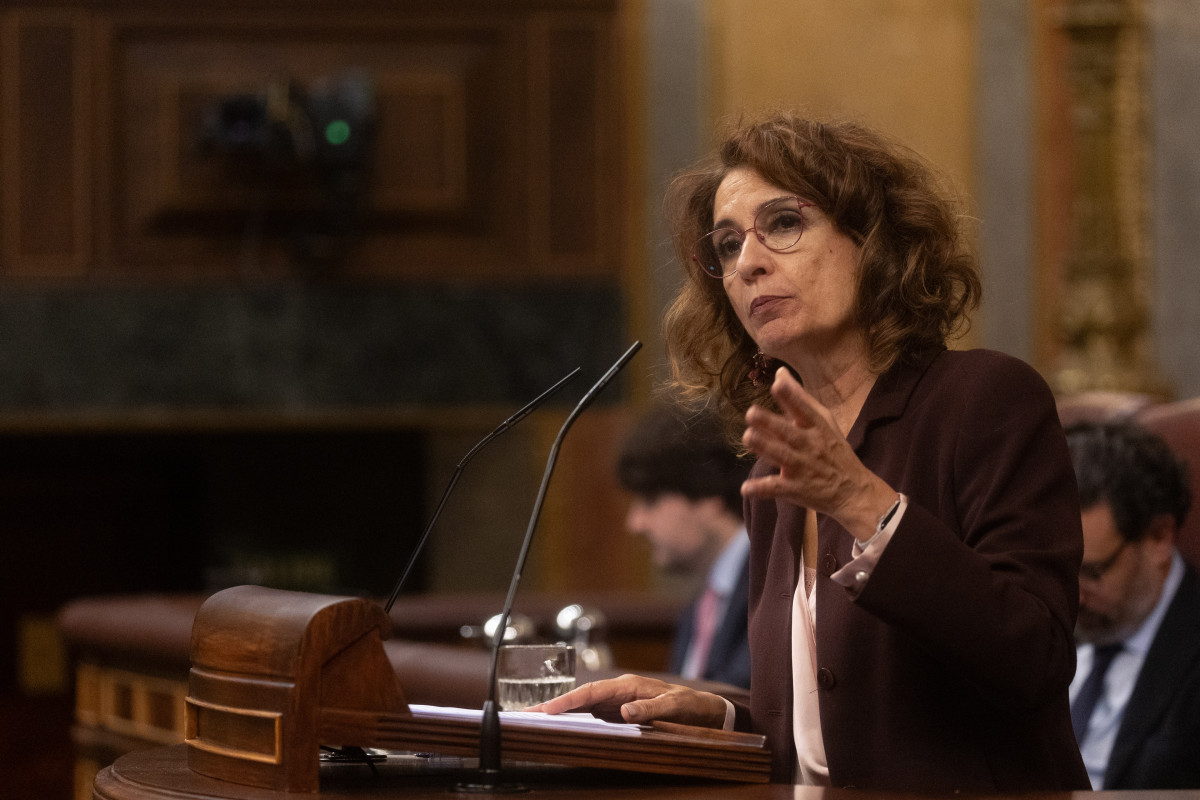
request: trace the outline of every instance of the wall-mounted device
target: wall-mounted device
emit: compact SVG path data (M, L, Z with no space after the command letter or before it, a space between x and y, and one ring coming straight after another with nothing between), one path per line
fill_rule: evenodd
M254 170L263 178L311 181L320 197L314 208L296 211L291 222L291 242L297 257L309 267L327 268L342 255L352 239L367 188L374 143L376 108L374 85L367 74L355 71L312 81L307 87L288 77L271 81L259 92L223 96L206 110L199 144L206 155L237 160L240 169Z

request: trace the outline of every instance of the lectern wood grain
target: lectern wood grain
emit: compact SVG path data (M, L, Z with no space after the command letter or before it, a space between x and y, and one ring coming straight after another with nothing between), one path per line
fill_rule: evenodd
M193 627L186 727L189 767L197 773L233 783L289 792L316 792L319 787L320 746L351 746L475 756L479 749L479 718L429 706L410 708L382 646L390 625L381 607L366 600L242 586L214 594L199 610ZM767 782L770 758L763 737L674 726L640 729L619 725L574 729L535 727L519 716L502 720L502 751L508 760L722 779L726 781Z

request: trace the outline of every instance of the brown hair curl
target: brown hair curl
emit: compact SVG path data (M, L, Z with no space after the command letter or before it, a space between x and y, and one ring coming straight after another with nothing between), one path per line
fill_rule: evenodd
M695 242L712 229L714 200L718 187L732 169L748 166L767 181L812 203L860 247L856 316L866 338L871 368L878 372L929 347L939 345L967 324L967 312L978 305L981 289L976 262L961 230L961 216L951 195L942 188L930 167L915 153L852 122L820 123L788 114L774 114L756 122L737 124L713 157L676 176L668 189L665 204L677 257L684 266L687 279L666 314L663 326L672 364L671 388L684 400L698 406L714 402L731 429L740 431L745 410L754 403L772 406L768 386L755 387L747 377L758 346L745 331L727 299L722 283L709 277L691 258Z

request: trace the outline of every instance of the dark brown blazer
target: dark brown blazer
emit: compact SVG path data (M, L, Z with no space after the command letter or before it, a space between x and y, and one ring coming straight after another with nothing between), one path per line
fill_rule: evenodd
M934 350L913 365L897 365L878 379L847 439L865 465L910 499L907 511L859 596L828 577L851 560L852 537L831 518L819 518L816 600L816 641L821 725L832 785L884 790L991 792L1089 789L1069 720L1068 687L1076 664L1072 633L1078 604L1077 574L1083 553L1080 514L1073 471L1051 392L1037 373L1023 362L996 352ZM738 724L768 734L774 756L773 781L790 782L794 763L789 625L805 510L786 503L753 500L745 509L751 544L750 625L752 676L750 708L739 708Z

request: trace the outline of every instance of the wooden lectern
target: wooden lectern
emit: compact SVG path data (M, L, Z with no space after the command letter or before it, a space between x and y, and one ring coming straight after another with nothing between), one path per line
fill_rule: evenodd
M479 720L429 707L409 707L381 643L390 633L390 622L381 607L367 600L242 586L216 593L203 604L193 626L185 729L190 770L223 781L287 792L318 792L321 746L417 750L463 756L478 755ZM523 761L705 777L748 782L767 782L770 759L762 737L665 724L637 728L625 725L574 730L539 727L518 715L505 715L501 725L504 757Z
M317 792L320 744L373 746L366 733L380 715L408 716L407 704L381 643L390 634L390 623L382 608L365 600L240 586L215 594L202 605L193 626L185 734L191 769L204 775L243 784L296 792ZM363 735L355 742L328 739L328 717L334 713L362 720Z

